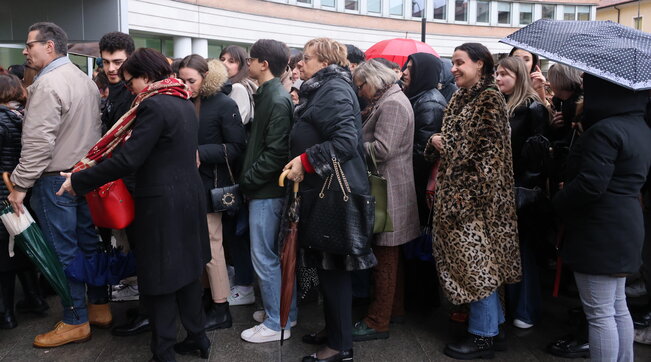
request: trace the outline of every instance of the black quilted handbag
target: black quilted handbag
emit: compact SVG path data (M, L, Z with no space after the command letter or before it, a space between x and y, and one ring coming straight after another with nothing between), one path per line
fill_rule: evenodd
M321 189L313 189L302 192L302 202L300 208L300 218L298 230L299 243L303 248L341 255L363 255L370 252L375 216L375 200L373 196L367 195L353 194L339 162L333 157L333 173L325 181ZM334 178L339 185L339 191L330 187Z

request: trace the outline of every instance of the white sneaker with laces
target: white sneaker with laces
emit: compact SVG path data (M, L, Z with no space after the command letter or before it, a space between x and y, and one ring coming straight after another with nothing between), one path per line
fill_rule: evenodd
M255 295L254 288L249 286L250 287L242 286L233 286L231 289L231 295L227 299L230 306L246 305L255 304Z
M513 320L513 325L518 328L523 329L528 329L534 326L534 324L527 323L517 318Z
M111 294L111 301L115 302L132 301L139 300L139 293L138 286L126 285L125 287L117 290L114 290Z
M251 328L244 330L241 334L241 338L246 341L252 343L263 343L276 341L280 341L281 337L281 332L272 330L268 328L262 323ZM284 340L288 340L291 336L291 332L288 328L284 333Z
M263 310L258 310L253 313L253 318L256 322L261 323L262 323L266 320L267 316L265 311ZM297 321L295 320L290 323L290 327L294 327L297 325Z

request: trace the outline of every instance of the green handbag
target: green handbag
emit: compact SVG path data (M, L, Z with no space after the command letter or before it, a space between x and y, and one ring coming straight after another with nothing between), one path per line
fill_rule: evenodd
M373 147L369 147L369 155L372 163L368 169L368 177L372 196L374 196L376 201L375 208L375 220L373 229L373 233L390 232L394 231L392 221L388 212L387 180L379 173Z

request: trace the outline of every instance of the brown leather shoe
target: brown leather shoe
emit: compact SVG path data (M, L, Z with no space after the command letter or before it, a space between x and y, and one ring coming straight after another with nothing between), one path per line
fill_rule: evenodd
M75 343L81 343L90 340L91 334L90 326L88 322L78 325L71 325L60 321L55 326L53 330L44 334L37 335L34 340L33 345L34 347L43 348L49 348L63 345L74 342Z
M111 326L113 320L111 310L109 304L105 302L105 304L87 304L88 312L88 318L90 325L102 328L107 328Z

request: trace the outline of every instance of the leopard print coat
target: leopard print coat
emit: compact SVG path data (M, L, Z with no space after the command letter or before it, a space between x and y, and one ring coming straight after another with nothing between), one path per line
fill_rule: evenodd
M504 283L513 283L519 281L521 276L521 266L514 195L514 184L510 138L510 130L504 98L490 80L483 80L470 89L460 88L452 98L445 112L442 129L443 149L438 176L433 225L433 249L441 284L449 300L456 305L480 300L488 296ZM428 144L425 154L432 155L434 149Z

